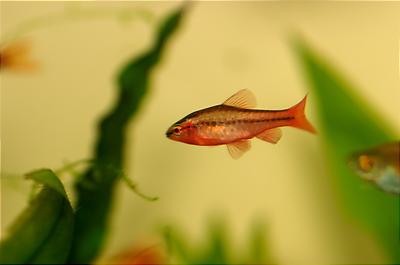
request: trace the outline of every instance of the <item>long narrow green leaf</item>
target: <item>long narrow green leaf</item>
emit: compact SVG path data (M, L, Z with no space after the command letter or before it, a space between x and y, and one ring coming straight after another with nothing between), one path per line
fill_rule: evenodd
M97 256L103 244L107 229L116 180L120 177L123 167L126 127L139 108L143 97L148 90L151 73L160 60L167 43L179 26L184 12L183 7L171 14L161 26L158 32L154 45L142 55L130 61L121 71L118 77L118 97L115 104L99 123L97 144L95 150L94 157L95 165L88 169L76 184L78 198L76 218L76 225L73 248L69 260L73 263L89 263Z
M57 177L52 171L43 169L28 174L28 177L43 185L42 189L14 223L8 232L8 234L0 244L0 264L7 264L14 263L21 264L41 264L48 263L52 264L65 263L71 245L74 220L73 211L69 202L62 184Z
M338 190L343 207L350 216L357 219L360 224L375 237L386 251L390 260L396 263L400 263L399 218L399 198L381 191L371 185L367 185L347 167L347 159L352 152L386 142L394 140L394 133L383 123L383 119L378 117L353 89L353 88L334 72L328 64L320 59L308 46L301 41L297 41L296 50L310 82L310 87L318 103L318 112L320 119L321 135L325 144L328 160L332 169L332 176Z

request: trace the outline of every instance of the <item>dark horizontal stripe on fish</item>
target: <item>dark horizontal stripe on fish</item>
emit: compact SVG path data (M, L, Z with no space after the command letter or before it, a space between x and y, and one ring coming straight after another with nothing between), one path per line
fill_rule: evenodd
M212 126L223 125L227 125L245 123L250 123L267 122L274 121L291 120L295 118L290 116L289 117L285 117L266 119L258 119L260 120L252 119L248 119L229 121L206 121L198 123L200 125Z
M183 126L182 125L181 130L187 129L194 128L197 126L193 125L186 125L188 126Z

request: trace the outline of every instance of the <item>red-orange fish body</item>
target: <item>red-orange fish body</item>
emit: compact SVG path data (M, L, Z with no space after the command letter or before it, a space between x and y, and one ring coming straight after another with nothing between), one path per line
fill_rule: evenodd
M250 148L250 143L248 140L254 137L273 143L278 142L281 136L281 130L277 127L290 126L300 128L314 133L315 130L305 117L304 110L306 96L302 101L291 108L282 110L261 110L249 109L255 105L254 97L249 90L241 90L227 100L222 104L197 111L190 114L177 122L169 128L166 134L169 139L195 145L209 146L226 144L232 157L237 158Z

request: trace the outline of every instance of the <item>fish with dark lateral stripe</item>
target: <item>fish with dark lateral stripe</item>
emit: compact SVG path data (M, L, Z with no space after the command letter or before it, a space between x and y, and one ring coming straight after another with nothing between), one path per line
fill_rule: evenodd
M229 98L222 104L203 109L192 113L175 123L167 130L166 135L170 139L188 144L204 146L227 145L230 154L234 159L239 158L242 154L250 149L250 139L256 137L262 140L276 144L280 139L282 134L279 127L288 126L295 127L313 133L317 132L306 118L304 112L307 96L304 97L302 101L290 108L281 110L265 110L253 109L256 103L254 95L248 89L243 89L238 92Z

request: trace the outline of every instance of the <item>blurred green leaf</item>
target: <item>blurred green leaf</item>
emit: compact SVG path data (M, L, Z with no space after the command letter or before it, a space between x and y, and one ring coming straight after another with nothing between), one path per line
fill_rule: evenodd
M348 213L373 235L384 248L392 262L400 263L399 218L399 198L385 193L366 183L347 168L347 159L352 152L397 139L392 130L383 122L384 118L379 118L355 91L351 85L346 82L325 62L301 40L297 40L295 47L309 81L312 91L316 98L318 105L318 112L320 119L320 131L326 148L327 158L332 169L335 186L339 191L341 203Z
M78 199L76 215L76 226L73 245L69 261L73 263L89 263L97 256L103 244L107 229L116 180L122 176L124 160L124 150L127 125L137 112L144 96L148 90L151 73L160 60L166 45L179 26L185 9L181 8L169 16L161 25L158 31L155 42L151 48L142 55L129 61L122 69L118 77L118 94L116 102L110 111L101 119L98 129L98 137L94 155L95 164L86 171L76 184Z
M67 194L66 193L64 187L58 178L51 170L46 169L42 169L42 170L33 171L33 172L26 174L26 177L35 181L38 183L43 184L51 188L56 191L63 196L68 200Z
M227 237L226 224L222 220L218 218L213 220L209 225L209 233L208 231L209 239L208 244L206 245L204 250L200 252L200 258L199 262L194 263L201 264L230 264L229 255L228 256L229 243Z
M42 189L32 200L29 205L17 219L10 228L6 237L2 241L0 245L0 264L6 264L14 263L21 264L52 264L65 263L71 246L74 220L73 211L62 184L55 174L51 170L43 169L28 174L27 177L43 185Z
M189 249L187 245L186 238L184 238L181 232L176 228L170 227L166 227L163 231L163 236L166 243L168 253L177 256L179 260L185 264L190 264L192 263L191 259L193 255L191 250Z
M250 250L249 256L244 264L267 264L264 262L268 261L268 264L277 264L273 262L273 258L267 243L267 233L266 228L264 223L258 220L251 227L249 242L248 243Z
M225 237L226 233L222 226L212 224L210 227L206 243L202 245L198 246L188 239L178 228L169 227L164 230L164 236L167 246L168 252L173 260L174 265L176 261L180 264L230 264L227 255L227 242Z
M189 240L180 229L169 227L164 230L164 237L170 257L172 260L172 264L187 264L191 265L198 264L272 264L271 259L266 253L266 244L265 231L263 223L253 224L250 242L246 242L247 252L244 250L232 252L232 245L229 239L226 223L221 219L214 219L209 225L204 244L197 245L193 240Z

